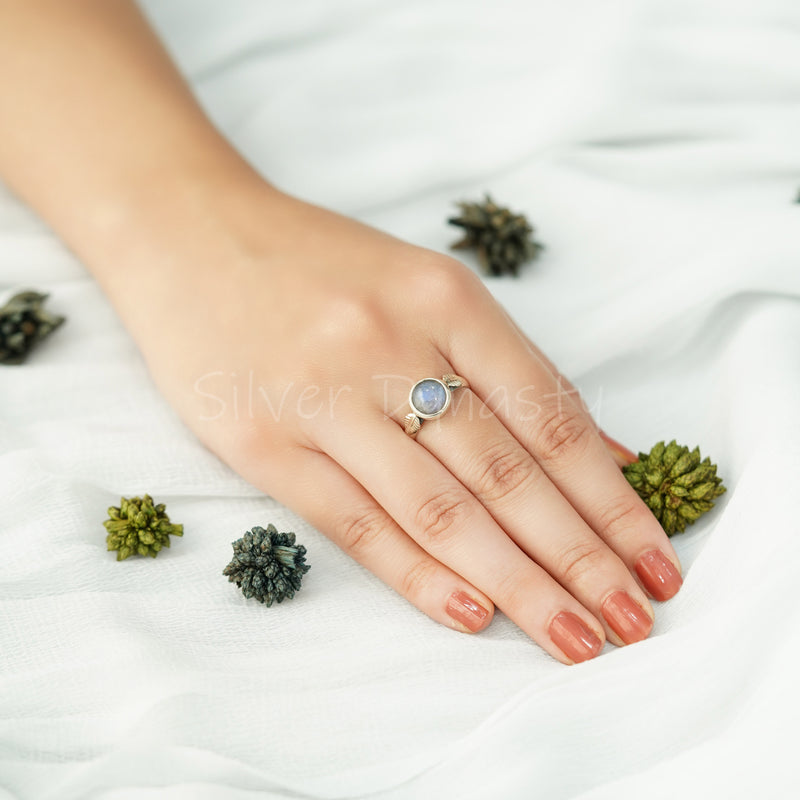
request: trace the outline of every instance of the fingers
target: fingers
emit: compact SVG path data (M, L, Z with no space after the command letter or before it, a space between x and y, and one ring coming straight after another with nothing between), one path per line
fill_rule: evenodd
M498 419L468 390L459 390L448 414L435 422L424 424L416 440L433 454L485 507L503 530L528 554L600 620L604 621L606 634L615 645L630 644L646 637L652 628L653 614L649 601L620 557L601 540L564 497L535 460L509 433Z
M538 350L530 339L511 317L503 309L506 319L517 331L522 338L530 353L534 354L556 379L560 378L563 386L569 395L575 398L591 423L597 427L596 423L582 399L578 391L567 378L561 375L553 363L542 352ZM638 456L623 444L615 440L602 430L598 428L598 434L604 442L616 464L620 468L636 461Z
M281 501L299 510L306 519L347 553L435 621L463 632L472 633L480 631L490 623L493 613L493 605L489 599L463 578L439 562L408 537L364 489L336 463L324 454L304 448L296 448L285 471L292 481L279 481L277 492Z
M545 360L514 326L508 325L503 312L491 308L485 324L493 329L492 337L463 326L450 341L451 352L447 354L455 370L467 378L476 394L488 405L508 430L535 459L563 495L588 524L619 556L653 598L664 600L674 595L682 584L678 558L661 526L627 482L574 391L550 371ZM498 352L504 353L502 360L495 357Z
M553 656L566 664L582 661L597 655L605 637L603 627L591 613L544 569L533 561L510 539L480 502L441 463L410 437L393 421L366 413L359 419L340 419L339 424L360 433L344 441L324 426L320 426L318 446L333 456L345 471L353 475L398 524L425 552L480 590L523 630Z

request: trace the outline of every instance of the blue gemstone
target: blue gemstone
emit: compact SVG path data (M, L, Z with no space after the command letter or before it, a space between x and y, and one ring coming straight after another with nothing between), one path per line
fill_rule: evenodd
M426 379L417 383L413 388L411 394L411 403L414 409L421 414L431 416L441 413L447 405L448 397L448 393L443 384L436 380L432 379Z

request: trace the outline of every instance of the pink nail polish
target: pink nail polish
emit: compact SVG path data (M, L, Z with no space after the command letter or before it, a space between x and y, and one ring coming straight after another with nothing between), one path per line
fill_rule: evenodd
M648 636L653 624L652 620L642 608L624 591L616 591L605 600L602 606L602 613L609 625L625 644L631 644L642 640Z
M677 567L659 550L651 550L640 557L635 566L636 572L642 583L654 598L659 601L665 601L674 596L681 587L683 580Z
M587 627L579 617L571 612L560 612L552 621L549 628L550 637L553 642L568 658L577 663L593 658L598 654L602 647L602 642L591 629Z
M613 457L620 467L634 462L638 460L638 456L623 445L607 435L604 431L600 430L599 434L608 447L611 452Z
M477 632L482 629L486 619L490 612L463 591L456 591L448 598L447 609L449 616L472 632Z

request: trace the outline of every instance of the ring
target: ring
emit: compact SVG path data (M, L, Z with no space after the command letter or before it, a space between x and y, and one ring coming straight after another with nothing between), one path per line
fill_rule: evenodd
M423 420L435 419L444 414L452 401L452 391L458 388L468 388L468 384L465 379L453 374L444 374L441 379L428 378L418 381L412 388L409 394L409 402L412 412L405 416L405 432L412 437L420 430Z

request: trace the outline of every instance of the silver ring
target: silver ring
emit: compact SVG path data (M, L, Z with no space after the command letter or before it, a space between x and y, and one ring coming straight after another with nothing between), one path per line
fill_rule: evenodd
M412 388L409 394L409 404L412 411L404 417L405 421L405 432L412 437L421 429L422 421L440 417L449 408L452 398L452 391L458 388L468 388L468 384L465 379L453 374L444 374L441 379L429 378L418 381Z

